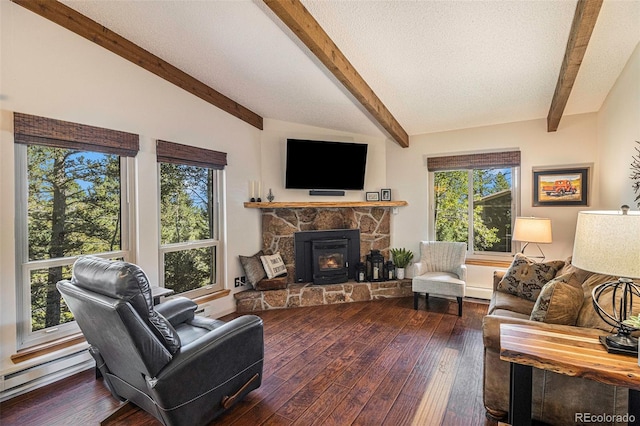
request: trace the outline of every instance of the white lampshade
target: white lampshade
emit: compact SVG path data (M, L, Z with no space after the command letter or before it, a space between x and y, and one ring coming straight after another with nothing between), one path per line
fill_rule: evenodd
M526 217L516 217L512 239L512 240L516 241L536 243L552 243L552 237L551 220L548 218Z
M578 213L572 261L573 265L584 270L618 277L631 278L640 278L640 212L635 211L624 214L620 211L583 211Z

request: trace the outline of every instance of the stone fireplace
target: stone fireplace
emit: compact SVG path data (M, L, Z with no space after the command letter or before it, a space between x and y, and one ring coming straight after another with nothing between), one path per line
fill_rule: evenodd
M360 204L356 206L311 206L300 203L273 203L274 208L270 208L270 203L244 203L248 207L260 208L262 212L262 250L271 253L280 252L287 267L289 285L284 289L266 291L250 290L234 293L238 312L253 312L274 309L279 309L328 304L368 301L392 297L407 297L412 295L410 279L377 282L355 282L350 275L348 282L320 285L313 285L313 278L303 278L302 282L295 279L300 262L295 259L295 235L299 233L319 231L329 231L333 240L343 239L340 235L354 232L359 234L359 250L354 255L349 265L364 261L366 255L373 249L380 250L385 257L389 258L390 232L390 208L407 205L403 200L396 202L380 202L376 204L366 202L342 204ZM333 265L335 259L331 253L325 260ZM336 231L340 237L335 238Z
M354 230L359 231L360 236L358 261L364 261L366 255L372 249L380 250L384 257L389 258L390 234L390 209L383 207L340 207L336 208L314 207L307 208L262 208L262 247L265 252L274 253L279 251L287 267L289 283L305 281L296 280L296 262L294 237L297 232L310 231L321 231ZM355 275L348 276L352 279ZM349 267L355 267L355 263ZM308 279L308 283L314 280Z

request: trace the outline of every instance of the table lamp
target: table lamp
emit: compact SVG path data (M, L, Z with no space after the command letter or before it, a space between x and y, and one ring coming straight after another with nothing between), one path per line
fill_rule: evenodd
M526 242L525 243L521 250L522 255L530 243L536 244L541 255L539 256L528 256L534 258L545 259L544 253L538 244L547 244L552 242L551 220L548 218L526 217L516 217L512 239L514 241Z
M638 353L638 340L630 334L639 328L623 323L633 313L634 297L640 297L640 290L632 279L640 277L640 212L628 212L629 207L624 205L621 211L583 211L578 213L572 263L575 267L592 272L620 277L617 281L609 282L596 286L592 292L593 305L599 316L609 325L618 330L617 334L600 339L609 352ZM600 305L606 301L611 302L610 312Z

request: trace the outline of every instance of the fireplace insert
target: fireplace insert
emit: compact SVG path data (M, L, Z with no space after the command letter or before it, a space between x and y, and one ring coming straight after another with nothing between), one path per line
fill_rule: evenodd
M360 229L335 229L333 230L318 230L295 232L294 237L295 265L295 282L303 283L312 282L316 284L328 284L344 282L355 278L355 266L360 260ZM319 242L316 253L314 255L314 245ZM320 247L326 243L327 247Z
M348 281L348 271L349 263L347 259L348 251L348 240L344 239L333 239L329 240L312 240L312 249L313 279L314 284L329 284L340 283Z

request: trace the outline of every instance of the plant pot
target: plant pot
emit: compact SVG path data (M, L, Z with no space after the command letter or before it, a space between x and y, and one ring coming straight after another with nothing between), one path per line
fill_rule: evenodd
M405 268L396 268L396 275L397 279L404 279L405 277Z

